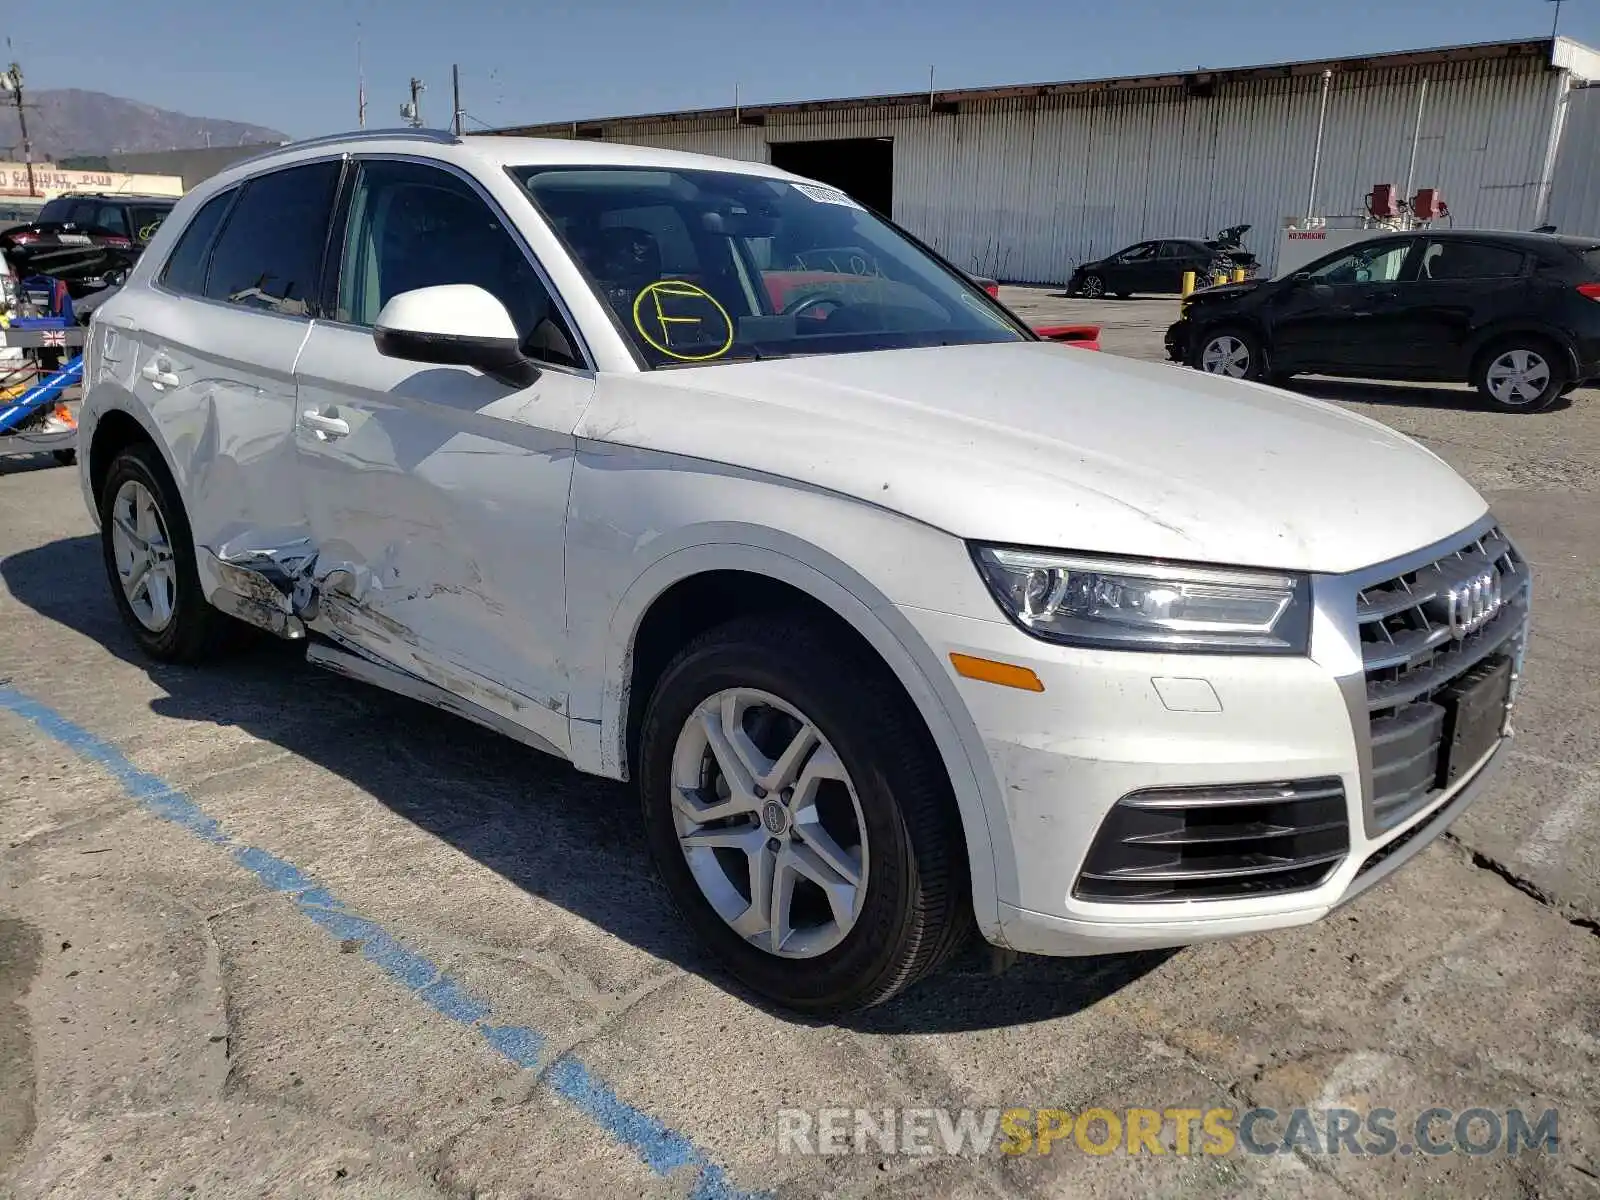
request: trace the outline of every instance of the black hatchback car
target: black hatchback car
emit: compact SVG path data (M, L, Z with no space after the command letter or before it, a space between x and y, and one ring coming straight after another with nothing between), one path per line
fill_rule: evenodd
M1242 247L1241 238L1251 227L1243 224L1222 231L1215 239L1171 238L1139 242L1104 258L1078 266L1069 280L1068 293L1093 299L1109 295L1126 297L1135 293L1180 293L1185 273L1193 271L1202 282L1217 274L1228 275L1238 268L1252 275L1258 266L1256 256Z
M1169 358L1209 372L1282 384L1298 373L1403 381L1473 383L1491 406L1507 411L1538 412L1583 382L1600 377L1600 240L1533 233L1422 230L1375 237L1321 258L1289 277L1205 289L1190 296L1165 338Z

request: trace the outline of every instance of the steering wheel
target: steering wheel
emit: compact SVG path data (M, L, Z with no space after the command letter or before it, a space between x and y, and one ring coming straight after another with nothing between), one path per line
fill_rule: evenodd
M822 305L831 305L835 308L843 307L845 302L834 296L825 294L814 294L803 297L784 308L781 315L798 317Z

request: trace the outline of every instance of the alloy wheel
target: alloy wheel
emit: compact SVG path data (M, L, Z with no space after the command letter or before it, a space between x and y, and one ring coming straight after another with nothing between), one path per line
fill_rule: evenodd
M1096 275L1089 275L1081 282L1080 291L1084 297L1093 299L1103 297L1105 290L1103 279Z
M172 622L175 605L177 580L173 553L165 522L155 498L139 480L128 479L118 489L112 505L112 540L120 586L132 612L143 628L158 634Z
M714 693L696 707L677 736L672 765L673 815L679 845L698 888L721 919L751 945L782 958L814 958L839 946L855 926L866 894L868 866L867 829L857 792L836 751L812 721L792 705L769 693L749 688L731 688Z
M1544 357L1535 351L1524 349L1512 349L1498 356L1489 364L1485 375L1487 389L1497 402L1508 407L1520 407L1534 403L1542 398L1550 386L1551 369Z
M1201 366L1204 371L1233 378L1244 378L1248 376L1251 364L1249 347L1240 339L1232 335L1221 335L1210 340L1204 347L1201 358Z

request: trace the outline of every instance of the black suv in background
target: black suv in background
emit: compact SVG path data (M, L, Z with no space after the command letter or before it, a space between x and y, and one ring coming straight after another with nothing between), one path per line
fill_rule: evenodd
M0 253L7 257L18 276L47 275L64 280L74 296L81 296L122 278L177 203L177 197L109 194L67 194L46 201L33 222L0 230Z
M1301 373L1403 381L1473 383L1491 406L1506 411L1537 412L1586 381L1600 376L1600 240L1532 233L1422 230L1376 237L1325 256L1289 277L1213 287L1191 295L1165 337L1169 358L1209 372L1281 384Z

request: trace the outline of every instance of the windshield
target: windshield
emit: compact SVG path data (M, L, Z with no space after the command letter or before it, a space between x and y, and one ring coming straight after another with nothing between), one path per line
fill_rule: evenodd
M972 283L932 258L904 235L835 189L731 172L671 169L532 167L513 171L561 237L648 366L657 367L926 346L1027 340L1029 335Z

